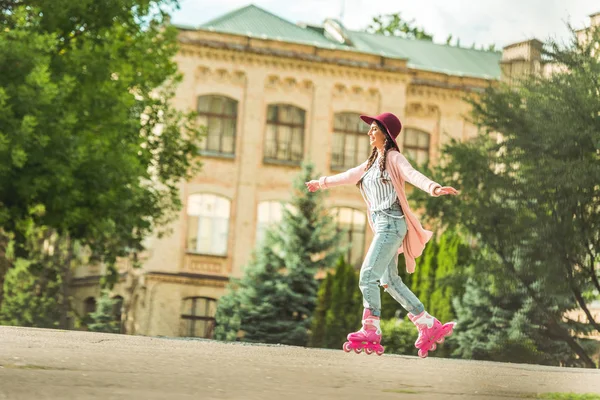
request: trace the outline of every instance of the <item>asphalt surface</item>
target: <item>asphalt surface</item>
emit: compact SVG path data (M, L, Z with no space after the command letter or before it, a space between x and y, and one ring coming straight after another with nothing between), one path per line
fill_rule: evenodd
M203 399L277 400L324 399L512 399L535 398L538 394L552 392L600 393L600 370L561 368L515 364L387 355L382 356L348 353L338 350L326 350L284 346L252 345L200 340L188 340L114 335L82 332L5 327L0 327L0 399L20 400L55 399L144 399Z

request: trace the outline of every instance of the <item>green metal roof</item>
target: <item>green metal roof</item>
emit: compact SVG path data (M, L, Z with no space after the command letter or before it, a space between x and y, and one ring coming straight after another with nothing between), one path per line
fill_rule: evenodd
M349 46L329 39L318 29L300 26L288 21L254 5L249 5L226 14L220 17L200 25L200 29L289 42L307 44L323 48L344 50L356 52L381 55L391 58L406 59L408 67L429 71L461 76L466 76L489 79L500 79L500 67L501 53L469 49L437 44L427 41L386 36L356 31L346 31L353 45Z

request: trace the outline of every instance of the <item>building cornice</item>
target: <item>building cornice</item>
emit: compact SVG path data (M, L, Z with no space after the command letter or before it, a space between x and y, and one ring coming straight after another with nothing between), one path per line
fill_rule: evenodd
M231 278L224 276L219 276L203 274L199 274L182 272L176 273L153 271L151 272L146 272L145 277L146 281L152 280L161 282L199 286L207 286L221 288L225 288Z

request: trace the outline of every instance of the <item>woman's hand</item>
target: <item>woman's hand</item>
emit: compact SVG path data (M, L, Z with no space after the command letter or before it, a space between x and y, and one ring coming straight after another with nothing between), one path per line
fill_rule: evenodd
M451 187L436 187L438 188L434 189L434 195L438 196L445 195L456 195L459 193L455 188Z
M308 182L305 182L305 184L310 192L314 192L320 189L320 185L318 180L312 180Z

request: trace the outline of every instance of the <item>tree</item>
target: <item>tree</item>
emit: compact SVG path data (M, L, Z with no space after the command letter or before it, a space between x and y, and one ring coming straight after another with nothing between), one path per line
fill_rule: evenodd
M244 275L226 300L219 305L216 319L223 328L218 328L218 339L225 339L237 336L235 320L239 318L239 328L242 333L242 339L247 341L299 345L306 346L312 316L316 306L318 283L315 277L316 273L332 265L339 255L336 249L340 235L336 233L335 226L322 201L324 194L320 191L312 193L307 191L304 183L314 177L314 168L312 164L304 164L301 173L294 182L290 209L285 209L280 225L267 230L265 239L244 271Z
M454 291L453 284L454 286L453 277L456 273L456 269L460 266L459 259L459 248L461 245L461 240L459 236L450 230L448 230L441 235L438 247L438 251L436 259L437 263L435 271L435 287L430 297L429 304L429 312L441 321L447 322L453 320L455 316L452 307L452 302Z
M331 271L328 271L326 277L320 284L317 296L316 308L313 314L309 343L309 347L324 348L327 338L327 323L326 319L327 315L327 311L331 308L332 294L332 290L334 275ZM338 268L340 264L338 261Z
M491 268L473 268L474 283L493 301L500 300L489 285L490 274L499 276L493 281L505 292L516 295L515 302L502 308L510 313L508 320L525 315L532 325L541 327L537 336L527 330L522 331L545 356L551 356L548 341L553 347L568 346L576 365L595 367L586 343L578 336L600 330L600 325L586 305L600 293L599 253L600 249L600 161L600 96L600 64L595 47L600 40L600 29L594 28L586 40L580 41L574 31L572 43L564 47L551 41L546 48L544 57L556 67L552 76L533 76L525 78L515 86L498 85L469 100L473 108L473 120L482 131L478 137L463 143L453 142L443 150L448 158L437 171L437 177L444 182L456 181L462 192L461 196L436 203L424 198L429 214L449 225L460 225L476 239L480 249L485 249L493 261L485 264ZM565 318L565 312L578 309L585 314L588 322L582 323ZM494 329L508 331L508 327L499 323Z
M435 281L437 265L437 258L438 246L436 238L434 236L428 243L421 257L417 260L417 264L413 278L411 289L427 309L429 308L430 304L431 296L435 288L436 283Z
M335 272L332 278L329 306L326 308L325 317L325 333L323 347L332 348L341 348L346 339L347 334L356 330L360 327L363 307L362 300L362 295L359 289L358 283L359 277L356 270L341 257L338 261Z
M418 336L418 331L415 325L407 318L405 317L401 319L399 318L381 319L382 339L382 344L385 348L385 352L389 354L399 354L417 356L418 349L414 345Z
M236 341L241 324L239 311L240 307L239 297L236 288L239 284L233 281L228 285L226 294L224 295L218 300L215 320L216 324L214 335L215 339L226 341Z
M47 328L70 327L69 299L66 295L64 276L68 276L63 269L73 267L82 261L81 257L71 252L71 248L79 248L70 244L68 238L61 237L54 231L46 227L36 227L30 218L26 226L22 227L26 240L25 247L29 255L27 259L17 257L14 251L14 242L10 241L7 247L6 260L15 266L9 270L4 281L4 300L0 306L0 323L5 325Z
M414 20L408 21L403 20L400 13L391 13L393 14L379 15L373 18L372 22L366 30L371 33L380 34L387 36L396 36L411 39L416 39L429 41L433 41L433 36L425 31L421 28L414 26Z
M95 260L108 264L107 285L118 279L114 266L116 259L141 250L143 239L169 222L181 206L179 183L198 167L197 148L199 133L191 113L183 113L173 108L174 88L181 79L173 58L177 50L177 30L165 24L167 9L178 4L170 0L111 0L110 4L91 1L35 0L24 2L6 1L0 12L3 30L0 40L0 134L0 229L13 236L16 258L28 259L25 233L20 228L25 220L32 218L34 225L51 229L60 236L89 247Z
M88 325L89 330L94 332L113 333L120 333L120 321L116 321L114 309L116 302L115 300L110 298L110 292L104 289L98 301L96 309L90 316L93 322Z
M428 33L423 29L414 25L415 20L407 21L402 18L400 13L392 13L385 15L379 15L372 18L372 23L364 30L370 33L406 38L411 39L423 40L433 42L434 38L432 34ZM485 51L496 51L496 44L478 46L474 42L470 48ZM444 44L461 48L460 38L456 38L453 42L453 35L449 34Z

